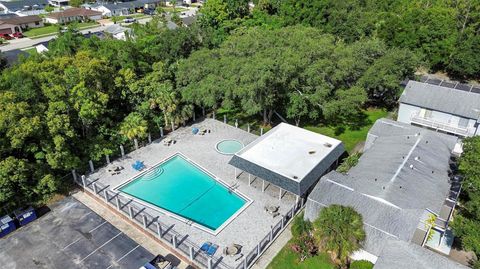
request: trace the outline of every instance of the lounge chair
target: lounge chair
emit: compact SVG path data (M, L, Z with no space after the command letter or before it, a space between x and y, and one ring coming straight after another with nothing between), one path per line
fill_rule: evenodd
M166 138L163 140L163 144L166 146L170 146L173 142L174 141L170 138Z
M208 256L211 256L209 257L213 256L219 247L218 245L212 244L206 252Z
M199 129L195 127L193 127L192 130L192 134L196 135L199 131Z
M206 242L201 246L200 251L207 252L210 247L212 244L211 242Z

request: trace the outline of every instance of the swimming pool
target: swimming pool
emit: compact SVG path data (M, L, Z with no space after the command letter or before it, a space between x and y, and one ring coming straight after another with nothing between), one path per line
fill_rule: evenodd
M244 146L242 142L235 140L231 139L229 140L223 140L217 143L216 146L216 150L220 153L228 155L232 155L236 153L241 150Z
M194 222L215 232L217 230L236 214L240 212L239 210L246 205L248 199L239 193L232 191L222 182L216 180L214 176L210 174L192 162L182 155L177 153L171 157L138 176L116 188L118 190L128 195L154 206L172 213L185 219Z

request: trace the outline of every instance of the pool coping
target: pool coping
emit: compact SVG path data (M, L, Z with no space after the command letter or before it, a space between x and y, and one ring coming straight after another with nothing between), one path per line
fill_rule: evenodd
M239 142L242 146L242 148L238 151L237 152L241 151L244 147L245 149L245 144L240 141L236 139L223 139L221 140L215 144L215 150L219 153L223 155L230 156L232 156L236 154L237 153L226 153L222 152L218 149L218 145L222 142L227 141L234 141Z
M111 190L117 194L121 194L144 206L167 216L171 217L184 223L216 236L229 224L247 208L255 201L239 191L235 188L233 188L237 183L232 186L230 186L224 181L191 159L181 152L177 151L171 155L161 160L138 174L115 186ZM151 171L176 156L180 156L215 180L224 186L228 190L234 193L247 202L220 225L217 229L213 230L194 221L186 218L167 210L138 198L120 190L119 189Z

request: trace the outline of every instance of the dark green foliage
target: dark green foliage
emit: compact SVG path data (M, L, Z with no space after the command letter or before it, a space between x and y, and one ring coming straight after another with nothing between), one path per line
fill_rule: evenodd
M346 173L353 167L357 164L361 155L360 153L354 153L346 158L342 163L342 164L338 166L336 170L341 173Z
M349 269L372 269L374 266L374 264L368 261L364 260L356 260L358 261L354 261L350 264Z
M311 222L309 220L305 220L304 217L304 212L302 212L294 218L291 229L292 235L294 238L299 237L305 234L310 234L313 227Z
M463 151L464 151L459 161L459 171L463 174L464 178L462 189L465 198L457 209L458 213L455 217L452 225L455 235L461 238L462 245L465 249L473 251L476 255L480 255L480 230L477 228L480 227L480 172L478 168L480 167L480 137L475 137L464 139Z

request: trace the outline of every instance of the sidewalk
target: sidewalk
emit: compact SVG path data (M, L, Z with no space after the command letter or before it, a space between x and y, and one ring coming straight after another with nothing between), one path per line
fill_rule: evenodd
M263 254L255 263L251 268L254 269L265 269L270 264L273 259L288 242L292 237L291 230L292 221L285 229L277 238L273 243Z
M174 256L170 252L152 239L145 235L136 228L132 226L103 205L99 203L92 198L81 191L78 192L72 195L72 196L95 212L114 226L146 249L153 254L156 255L160 254L164 256L171 261L173 260L168 258ZM190 268L186 262L182 260L181 261L179 256L175 256L178 260L177 268L182 269Z

